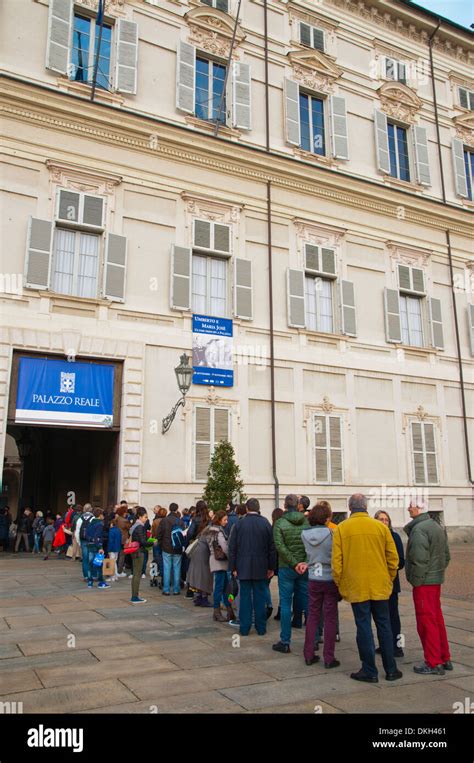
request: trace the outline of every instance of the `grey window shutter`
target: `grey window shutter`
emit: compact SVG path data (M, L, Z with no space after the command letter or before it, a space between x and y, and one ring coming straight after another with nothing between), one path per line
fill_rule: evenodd
M434 424L424 422L423 427L424 425L424 436L426 465L426 475L428 484L434 484L438 482L438 475L436 455Z
M114 234L108 234L106 242L104 277L104 296L115 301L124 301L125 297L125 281L126 271L127 241L126 237Z
M379 170L385 173L390 173L390 161L388 140L387 119L386 115L382 112L376 109L375 114L375 134L377 158L377 165Z
M404 63L398 62L398 72L397 77L399 82L406 84L406 67Z
M181 247L174 245L172 249L171 296L171 309L190 310L191 306L191 288L192 266L192 250L189 248Z
M81 194L78 192L60 189L58 193L58 204L57 215L58 219L70 222L80 222L79 218L80 212L80 202Z
M230 226L216 223L213 224L214 232L214 249L217 251L224 252L228 254L230 253L231 244L230 239Z
M470 340L471 354L474 357L474 304L468 304L467 308L468 314L468 324Z
M422 427L422 423L416 422L412 422L412 441L414 465L414 472L415 484L425 484L426 482L424 448Z
M396 63L393 59L389 58L385 58L385 73L387 78L393 80L395 80L396 76Z
M315 416L315 456L316 478L316 482L328 482L328 444L327 421L325 416Z
M46 68L62 74L67 74L68 70L73 19L73 0L50 0L49 9L47 50L46 55Z
M333 154L335 158L345 159L349 159L348 135L347 124L346 101L345 97L339 96L331 96L331 117L332 139Z
M26 275L25 280L25 285L33 288L42 289L47 289L49 286L52 246L53 224L51 221L30 217L28 226L26 262L25 271Z
M297 82L285 78L284 85L285 114L286 132L286 138L287 142L293 145L300 146L301 141L300 122L299 99L299 86Z
M287 288L288 310L288 325L292 327L305 328L305 283L304 270L287 269Z
M419 126L414 126L413 131L413 136L415 159L417 178L419 183L426 186L431 185L428 149L427 134L426 128Z
M177 72L176 95L176 108L190 114L194 113L195 107L195 62L196 54L194 46L179 40L177 52Z
M441 303L439 299L431 298L428 300L429 306L429 318L431 329L431 338L433 347L443 350L444 348L444 342L442 318Z
M321 250L321 272L326 274L336 276L336 254L334 249L324 248L324 246Z
M343 483L342 447L341 418L340 416L329 416L329 434L330 456L330 479L331 483Z
M412 285L413 291L420 293L425 293L424 271L419 268L411 267L412 281Z
M305 268L316 272L320 272L321 268L319 259L320 253L320 249L318 246L310 244L305 244Z
M222 408L214 408L214 446L218 443L229 439L229 410Z
M354 285L352 281L341 280L341 289L342 333L351 336L356 336L356 320L355 297Z
M251 130L251 73L250 66L244 63L234 62L232 68L232 126L240 129L247 130Z
M472 91L470 92L469 93L469 109L472 111L474 111L474 92Z
M85 225L91 225L99 227L103 227L104 203L104 199L100 197L85 195L84 196L83 215L82 220Z
M452 152L454 168L455 182L456 193L459 197L467 198L468 194L467 183L464 160L464 145L462 140L458 138L454 138L452 141Z
M195 409L195 480L206 480L210 462L211 454L211 409L206 407L197 406Z
M324 31L317 28L313 28L313 47L323 52L325 48L324 41Z
M459 88L459 102L462 107L468 109L469 107L469 103L468 90L464 88Z
M229 7L228 9L229 4L229 0L216 0L216 8L226 13L228 13Z
M235 301L234 310L236 317L248 320L253 320L252 299L252 268L250 260L246 260L239 258L235 258Z
M300 22L300 43L311 48L312 44L311 26L307 24Z
M384 293L385 309L386 338L387 342L395 343L399 343L402 341L401 330L400 307L399 302L399 293L397 290L389 289L385 289Z
M193 239L195 247L209 249L211 248L211 223L207 221L195 220L194 223L194 237Z
M409 266L398 264L398 280L400 289L408 291L412 291L411 269Z
M132 94L136 94L137 90L137 70L138 48L138 28L137 24L123 19L119 19L117 27L116 68L116 77L115 86L117 91Z

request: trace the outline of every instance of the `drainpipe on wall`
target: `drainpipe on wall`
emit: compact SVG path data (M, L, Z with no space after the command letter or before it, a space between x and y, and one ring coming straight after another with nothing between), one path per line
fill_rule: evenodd
M454 274L450 234L449 227L445 230L450 276L453 313L454 321L461 396L463 427L468 477L469 483L474 484L472 474L466 404L462 357L457 310L455 287L454 286ZM438 153L442 191L443 203L447 204L443 163L442 156L440 130L433 57L433 45L434 39L441 25L442 20L438 18L438 24L429 39L429 47L430 67L434 106Z
M271 421L272 467L274 483L274 508L279 507L279 482L277 474L276 445L276 420L275 387L274 340L273 299L272 249L272 221L271 198L271 181L267 180L267 236L268 258L269 290L269 316L270 338L270 373L271 395ZM270 153L270 130L269 107L269 66L268 43L268 15L267 0L264 0L264 53L265 75L265 109L266 131L266 151Z

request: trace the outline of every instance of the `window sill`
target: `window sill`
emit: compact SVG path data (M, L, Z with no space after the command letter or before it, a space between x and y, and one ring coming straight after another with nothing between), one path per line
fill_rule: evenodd
M310 152L300 148L294 147L294 153L295 157L302 159L306 161L310 161L316 164L320 164L324 166L332 167L336 167L338 166L337 162L339 161L332 157L324 156Z
M427 186L424 186L414 181L406 181L384 174L383 178L383 182L387 185L406 189L411 191L420 192L424 192Z
M404 350L407 354L420 354L424 355L428 357L431 355L437 355L438 353L443 351L436 348L430 347L419 347L411 345L406 345L401 343L397 343L395 348Z
M58 293L45 289L37 289L34 287L25 286L24 289L30 294L35 293L40 297L49 299L54 303L78 303L82 305L95 306L110 306L115 303L111 300L99 297L93 298L83 297Z
M92 86L88 84L73 81L61 76L58 79L58 86L60 90L85 97L90 98ZM121 106L124 104L124 99L122 95L114 92L107 91L101 88L96 88L94 99L110 105Z
M185 118L186 123L212 135L214 135L215 129L215 123L188 114ZM218 133L228 138L238 140L241 136L241 131L235 128L231 128L224 124L220 124L219 127Z
M334 342L338 342L342 339L348 339L352 338L346 335L345 335L328 332L315 331L308 329L300 329L300 334L304 334L308 339L319 340L333 340Z
M465 208L470 210L474 210L474 200L471 200L463 198L462 200L462 204Z

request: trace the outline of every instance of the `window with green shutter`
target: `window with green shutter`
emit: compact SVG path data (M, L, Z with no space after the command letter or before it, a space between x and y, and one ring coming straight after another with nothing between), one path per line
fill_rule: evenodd
M230 439L230 409L219 407L211 407L196 405L194 412L194 480L198 482L207 481L207 474L214 449L217 443Z
M343 471L342 419L340 416L329 414L315 414L314 419L314 443L315 477L317 483L332 484L343 484L344 480Z

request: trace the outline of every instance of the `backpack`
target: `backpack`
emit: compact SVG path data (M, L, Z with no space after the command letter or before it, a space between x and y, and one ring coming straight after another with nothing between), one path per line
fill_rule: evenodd
M85 539L87 543L94 544L97 542L97 537L98 525L99 523L91 521L87 521L86 530L86 537ZM82 526L81 529L82 531Z
M185 536L182 529L179 525L179 518L176 517L177 521L171 532L171 543L174 553L180 553L184 550L185 546Z
M80 540L82 541L86 541L87 539L87 529L94 517L90 516L91 517L84 518L81 525L79 533Z
M212 541L212 546L215 559L218 561L226 561L228 558L226 554L220 545L217 537Z

